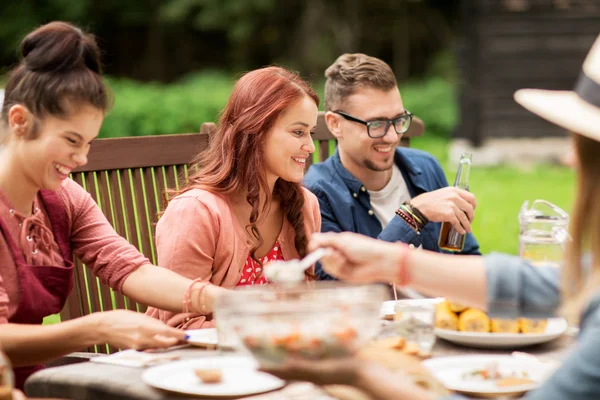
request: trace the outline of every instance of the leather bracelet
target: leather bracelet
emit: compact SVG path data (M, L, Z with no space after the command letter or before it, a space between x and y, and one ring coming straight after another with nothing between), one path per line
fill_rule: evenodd
M424 226L430 222L430 220L416 207L409 201L408 201L403 204L410 206L411 209L416 216L422 221L422 225Z
M410 205L404 205L405 204L401 205L402 210L403 209L407 212L418 225L421 231L423 229L424 225L423 221L415 214Z

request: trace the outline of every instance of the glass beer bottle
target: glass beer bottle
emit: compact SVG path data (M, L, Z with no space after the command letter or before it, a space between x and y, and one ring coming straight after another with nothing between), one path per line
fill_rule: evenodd
M465 240L465 234L459 234L450 222L442 222L438 244L440 249L449 251L458 252L463 251ZM469 183L468 183L472 159L472 155L469 153L462 153L461 156L455 181L454 186L465 190L469 190Z

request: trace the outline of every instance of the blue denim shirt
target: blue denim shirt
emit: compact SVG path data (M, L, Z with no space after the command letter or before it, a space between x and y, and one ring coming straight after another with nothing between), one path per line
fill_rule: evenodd
M493 253L485 257L488 295L488 311L491 316L501 318L513 318L519 316L534 318L545 318L553 316L560 303L559 269L552 267L534 267L517 257ZM583 313L580 323L580 332L577 344L559 369L539 388L525 396L529 400L585 400L600 399L600 292L592 299ZM448 396L443 399L462 399L462 396Z
M304 179L304 185L318 197L322 219L321 232L336 232L349 231L392 242L399 241L429 250L440 252L438 241L441 223L428 223L419 235L400 217L395 216L384 229L372 210L369 194L362 182L357 179L342 165L338 150L325 161L311 166ZM449 186L444 173L438 161L428 153L416 149L404 148L396 148L395 161L405 180L411 199L423 193L432 191ZM473 235L468 233L462 254L480 254L478 244ZM317 263L316 274L321 279L333 279Z

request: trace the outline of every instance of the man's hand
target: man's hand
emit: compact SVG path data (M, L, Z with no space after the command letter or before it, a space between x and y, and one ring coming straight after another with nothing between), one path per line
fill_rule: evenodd
M476 206L475 196L471 193L465 190L454 187L448 187L429 192L424 193L412 199L411 204L424 214L431 222L450 222L459 233L464 234L471 231L471 222L474 217L474 210Z

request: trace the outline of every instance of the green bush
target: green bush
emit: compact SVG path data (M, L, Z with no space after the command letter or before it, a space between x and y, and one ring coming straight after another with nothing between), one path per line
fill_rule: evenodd
M420 81L415 81L400 85L400 90L404 105L410 111L424 121L426 128L427 136L450 137L452 131L456 125L458 118L458 106L454 91L453 85L443 78L437 77L433 77Z
M208 121L215 121L226 102L234 82L233 78L223 73L213 72L203 72L186 78L174 84L166 85L151 83L141 83L124 79L109 79L109 84L114 92L115 100L114 107L107 116L101 130L100 137L112 137L152 135L197 132L201 124Z
M106 118L99 137L114 137L168 134L198 131L201 123L216 120L219 113L225 105L235 81L233 77L225 73L208 71L194 74L170 85L151 83L141 83L130 80L110 78L108 81L115 95L115 105ZM426 80L410 82L401 85L401 92L405 107L425 121L428 135L448 137L457 120L457 107L454 97L452 84L441 78L430 78ZM323 81L313 85L319 94L323 95Z

